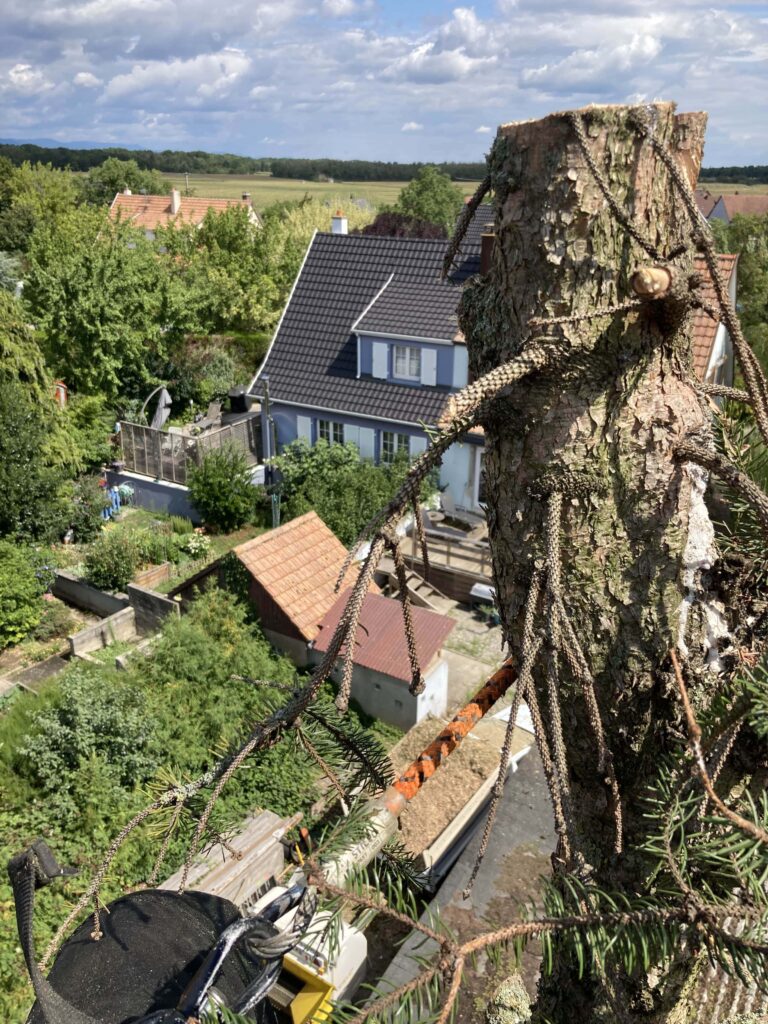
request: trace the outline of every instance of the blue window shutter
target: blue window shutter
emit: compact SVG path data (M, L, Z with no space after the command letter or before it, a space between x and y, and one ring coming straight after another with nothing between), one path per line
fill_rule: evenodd
M297 423L297 438L303 439L312 444L312 420L310 416L297 415L296 421Z
M375 456L375 431L370 428L361 427L359 431L359 442L360 454L363 459L369 459L373 460Z
M427 449L427 441L426 437L417 435L412 435L410 439L410 455L412 459Z

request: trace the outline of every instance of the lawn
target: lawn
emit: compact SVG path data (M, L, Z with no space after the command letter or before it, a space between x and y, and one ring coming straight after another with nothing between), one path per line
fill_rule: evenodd
M727 183L711 181L699 181L697 187L707 190L713 195L743 193L764 194L768 193L768 183L745 184L743 183Z
M331 183L275 178L263 173L254 175L189 174L189 188L194 196L209 198L239 198L244 191L250 193L254 207L259 210L274 202L288 200L299 200L308 194L343 204L353 199L366 199L374 206L394 204L406 182L337 182ZM184 193L186 186L184 174L166 173L170 188L175 187ZM476 182L462 182L461 187L468 196L475 192Z

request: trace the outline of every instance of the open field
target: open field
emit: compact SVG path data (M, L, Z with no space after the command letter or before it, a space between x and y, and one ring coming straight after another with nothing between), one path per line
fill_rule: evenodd
M241 175L213 174L189 174L189 188L195 196L210 198L239 198L243 192L250 192L254 206L258 211L273 202L288 200L298 200L308 193L312 196L347 202L351 199L365 199L375 206L394 204L406 182L382 182L338 181L330 183L274 178L265 174ZM185 191L185 178L183 174L166 173L170 186ZM478 185L473 182L462 182L460 187L464 193L470 196Z
M764 194L768 193L768 183L747 184L739 183L725 183L705 181L698 183L698 187L706 190L715 195L725 194L730 195L736 193L745 193Z

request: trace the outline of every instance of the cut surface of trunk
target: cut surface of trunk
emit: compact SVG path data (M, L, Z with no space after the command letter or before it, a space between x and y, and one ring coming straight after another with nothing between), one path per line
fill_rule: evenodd
M690 354L691 313L686 298L692 268L691 227L665 167L633 121L636 111L626 107L592 107L578 113L588 153L627 219L660 258L651 260L610 209L568 113L500 127L489 160L495 208L496 241L490 272L466 287L459 313L474 374L483 374L536 344L555 344L557 358L492 404L485 413L485 483L494 574L507 643L520 660L525 656L524 613L532 577L546 579L534 627L545 639L533 678L565 823L554 871L574 871L609 891L641 892L648 867L640 847L649 830L643 800L648 780L683 731L667 653L675 644L687 653L694 700L707 701L728 631L707 573L716 557L713 532L704 501L704 472L673 457L676 444L693 434L708 442L709 415L695 389ZM543 1021L616 1020L618 1003L629 1020L663 1021L676 1003L689 971L686 962L659 976L579 980L576 965L565 960L542 982L537 1013ZM672 104L658 103L644 110L656 135L679 160L693 186L701 160L705 115L677 115ZM590 701L578 644L593 680L594 702ZM537 321L587 315L591 318L555 324ZM644 269L642 289L633 290L633 275ZM600 728L605 742L602 761L596 740ZM552 588L562 601L558 618ZM634 305L594 317L599 310Z

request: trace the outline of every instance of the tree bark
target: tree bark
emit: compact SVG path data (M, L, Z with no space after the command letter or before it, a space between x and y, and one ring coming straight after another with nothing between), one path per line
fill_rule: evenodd
M694 432L707 441L709 417L694 389L690 355L691 315L687 300L693 252L674 253L689 239L691 227L665 167L634 124L631 107L590 107L581 112L588 150L622 211L662 258L651 260L612 212L587 161L568 114L501 126L489 157L497 236L490 273L466 287L459 314L474 374L483 374L543 340L558 345L557 359L491 404L485 415L485 480L495 581L506 639L512 652L523 659L523 616L532 578L538 573L559 588L573 634L553 615L551 594L539 600L537 626L546 640L535 674L535 687L567 825L553 860L555 874L573 870L606 890L642 893L651 866L640 848L649 831L642 798L660 760L685 733L667 654L674 645L687 654L692 699L705 703L714 687L728 629L707 572L717 553L703 497L706 478L700 469L674 459L675 445ZM577 965L563 954L540 986L536 1019L558 1022L617 1020L666 1021L683 995L691 964L685 960L665 972L579 979ZM705 114L676 115L674 104L658 103L647 109L657 135L680 161L693 186L701 162ZM643 306L580 322L531 326L530 320L584 314L638 299ZM591 710L583 672L572 655L579 641L593 677L597 708ZM673 287L665 288L665 274L642 274L633 292L633 274L656 263L669 269ZM596 710L608 753L600 767L596 743ZM560 546L559 568L552 565L552 523ZM558 717L563 739L558 776ZM553 664L560 697L553 701ZM617 843L616 815L621 817L622 837Z

